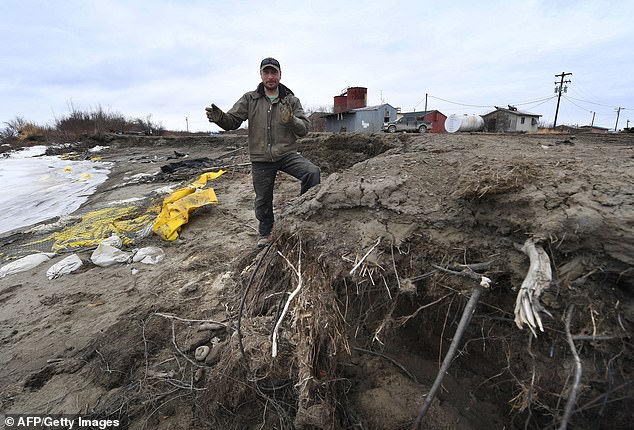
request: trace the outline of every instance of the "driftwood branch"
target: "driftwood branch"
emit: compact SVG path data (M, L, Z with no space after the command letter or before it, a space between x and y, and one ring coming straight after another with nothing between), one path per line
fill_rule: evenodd
M379 244L381 240L381 238L380 237L377 241L370 249L361 259L350 271L350 275L354 274L354 273L361 265L370 254Z
M458 276L465 277L477 281L479 281L481 286L486 287L490 286L491 279L484 276L475 272L468 267L467 267L461 271L456 271L452 270L436 265L432 264L432 267L443 272L451 274Z
M283 257L289 266L294 272L298 279L298 284L296 288L291 292L287 300L280 316L274 328L272 338L272 357L275 358L278 352L278 344L277 340L278 336L278 331L286 314L288 311L290 304L295 297L301 290L303 285L301 271L301 256L302 250L301 241L300 239L299 246L299 253L297 269L281 252L278 251L278 254Z
M442 381L452 362L461 340L474 312L481 295L485 288L489 287L491 280L484 276L477 274L470 269L466 272L457 272L446 269L439 266L434 266L435 268L444 272L451 273L456 275L470 278L480 282L478 286L473 290L463 312L459 323L449 348L434 382L421 408L413 427L413 430L419 429L423 419L442 383Z
M578 391L582 374L582 365L571 334L570 325L574 309L574 305L570 305L567 312L565 323L565 325L567 340L574 358L575 368L574 381L570 391L562 419L558 430L565 430L567 427L569 418L572 414L574 405L575 405Z
M552 272L549 257L541 246L535 244L534 239L528 238L522 247L515 246L529 257L530 263L528 272L522 284L517 296L515 308L515 323L521 330L525 323L534 335L537 336L536 328L543 332L543 326L539 312L545 311L539 300L543 290L549 287L552 279Z

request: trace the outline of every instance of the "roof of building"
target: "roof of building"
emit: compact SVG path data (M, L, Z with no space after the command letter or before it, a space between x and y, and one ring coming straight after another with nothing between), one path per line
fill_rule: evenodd
M344 111L336 113L330 113L323 115L323 117L327 117L336 115L341 114L353 114L360 111L376 111L386 106L388 106L392 108L392 109L396 109L394 107L387 103L383 103L385 104L363 107Z
M352 109L351 111L355 111L353 112L360 111L375 111L380 109L386 106L389 106L393 108L390 104L386 103L383 103L385 104L370 106L368 106L361 108Z
M609 128L596 126L585 125L583 126L578 127L581 128L587 128L603 130L609 130Z
M487 116L500 111L516 115L527 116L540 117L543 115L537 114L535 114L523 111L516 110L512 110L504 108L496 107L496 110L481 116Z
M418 115L423 116L434 112L438 112L441 113L440 111L433 109L435 110L420 111L402 112L401 111L401 115Z

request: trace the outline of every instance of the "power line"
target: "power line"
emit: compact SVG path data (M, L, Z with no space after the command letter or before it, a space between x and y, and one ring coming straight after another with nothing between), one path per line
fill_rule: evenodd
M511 103L512 106L514 106L530 104L546 100L549 100L555 97L550 95L548 96L542 97L538 99L533 100L524 102Z
M562 96L569 101L571 103L581 109L588 112L593 113L594 111L587 109L579 105L572 101L573 99L568 96L564 96L566 95Z
M616 108L616 106L611 105L607 105L590 101L581 99L574 98L569 96L566 96L569 98L578 101L588 103L605 107Z
M584 82L580 82L579 77L577 77L573 91L582 93L582 97L591 99L595 100L600 98L595 95L595 94L585 90L585 84Z
M557 96L552 96L547 99L533 106L527 107L527 109L534 109L534 108L546 103L551 100L555 98Z
M449 103L463 106L476 107L484 108L485 107L495 107L492 105L476 105L468 104L457 102L455 102L438 97L431 95L428 96L428 97L444 101Z
M613 108L614 109L618 109L619 107L620 106L612 105L608 105L591 101L582 99L575 98L568 96L569 97L573 99L581 102L588 103L605 107ZM621 109L634 110L633 108L621 107Z

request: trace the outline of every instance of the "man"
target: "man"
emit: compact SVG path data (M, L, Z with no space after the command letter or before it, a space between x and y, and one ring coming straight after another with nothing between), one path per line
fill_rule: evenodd
M255 215L259 222L259 234L258 247L270 246L271 240L270 235L274 224L273 203L273 191L277 171L280 170L300 180L301 184L300 195L320 182L320 169L298 153L296 139L307 134L309 122L304 113L300 102L290 89L280 83L281 75L281 66L277 60L269 57L261 61L260 68L261 82L255 91L246 92L226 114L213 103L206 111L208 119L227 131L237 129L243 121L248 120L248 142L250 158L252 163L252 176L255 193Z

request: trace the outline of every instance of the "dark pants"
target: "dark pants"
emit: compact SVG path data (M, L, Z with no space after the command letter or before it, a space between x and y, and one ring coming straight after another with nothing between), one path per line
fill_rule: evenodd
M273 227L274 220L273 207L273 192L277 171L280 170L300 180L301 184L300 195L304 193L314 186L320 183L320 169L308 160L298 153L292 153L285 156L280 160L275 162L252 162L252 174L254 189L256 194L255 203L255 215L259 222L259 235L266 236L270 234Z

